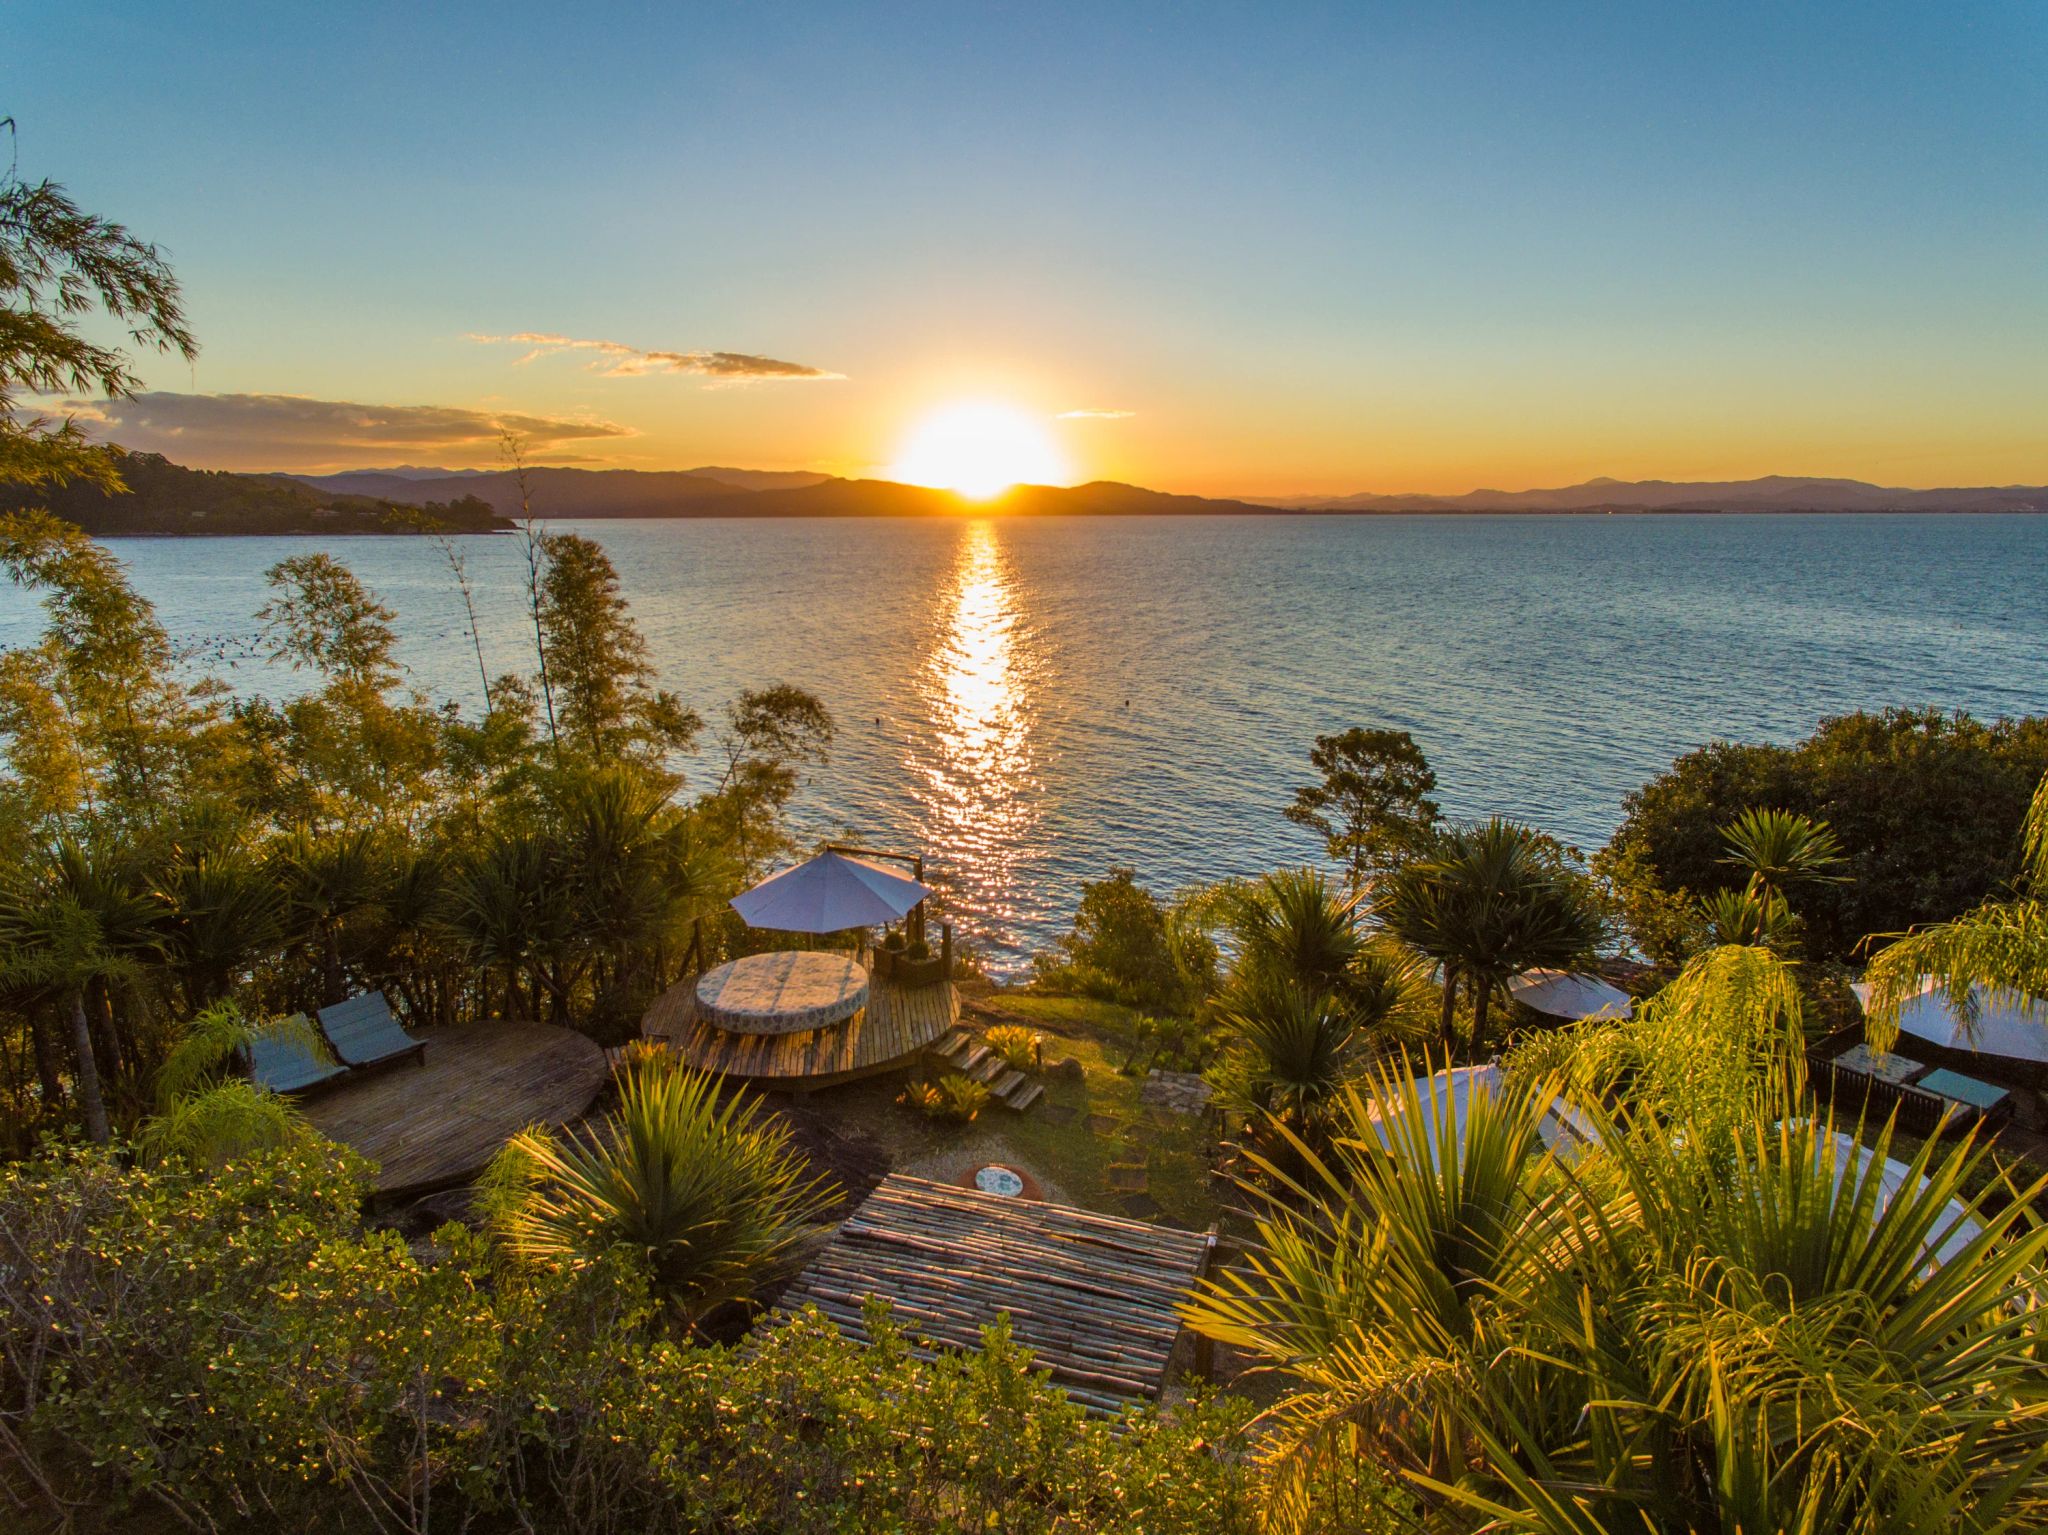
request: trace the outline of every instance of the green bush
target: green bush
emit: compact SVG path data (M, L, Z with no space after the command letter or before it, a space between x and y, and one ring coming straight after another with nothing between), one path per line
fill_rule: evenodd
M982 1035L983 1043L1011 1068L1023 1071L1035 1071L1041 1066L1044 1036L1022 1025L1007 1024L990 1027Z
M2020 828L2035 786L2048 770L2048 717L1982 723L1966 715L1894 710L1829 718L1808 738L1792 746L1713 743L1678 758L1668 770L1625 798L1623 822L1595 864L1619 896L1632 937L1652 957L1676 965L1705 939L1688 928L1686 900L1745 885L1747 871L1727 861L1726 828L1751 808L1784 810L1826 821L1841 845L1846 883L1802 890L1794 903L1805 925L1807 954L1814 959L1855 960L1864 937L1951 917L2001 892L2018 868Z
M1000 1326L980 1352L920 1361L883 1311L871 1314L874 1348L848 1343L814 1312L727 1349L674 1342L631 1254L618 1250L584 1266L540 1269L501 1262L492 1243L452 1225L417 1252L394 1234L359 1229L364 1164L333 1145L312 1142L258 1155L203 1177L174 1162L142 1171L101 1152L59 1151L0 1170L0 1351L0 1481L54 1524L65 1505L95 1518L267 1530L535 1529L760 1535L876 1529L901 1532L1200 1531L1247 1535L1255 1526L1243 1404L1221 1397L1135 1412L1120 1426L1087 1418L1042 1378Z

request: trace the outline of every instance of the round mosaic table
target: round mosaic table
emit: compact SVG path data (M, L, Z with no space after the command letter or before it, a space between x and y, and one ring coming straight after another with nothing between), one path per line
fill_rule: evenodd
M785 951L743 957L705 972L696 983L697 1014L707 1024L730 1033L781 1034L808 1031L844 1021L860 1011L868 999L868 974L849 954L818 951Z

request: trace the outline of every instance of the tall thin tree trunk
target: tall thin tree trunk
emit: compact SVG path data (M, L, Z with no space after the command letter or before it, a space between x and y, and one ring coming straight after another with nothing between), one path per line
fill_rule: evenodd
M1442 999L1440 1018L1440 1041L1447 1053L1454 1043L1455 1010L1458 977L1455 969L1447 963L1443 967Z
M1471 1046L1472 1057L1475 1061L1480 1058L1485 1040L1492 986L1488 980L1482 977L1475 977L1472 986L1474 1021Z
M110 1142L111 1134L94 1053L83 987L72 989L70 996L71 1025L76 1063L77 1094L86 1131L90 1140L103 1145Z
M32 1049L41 1093L46 1106L60 1106L65 1099L58 1049L39 1010L30 1014L29 1023Z

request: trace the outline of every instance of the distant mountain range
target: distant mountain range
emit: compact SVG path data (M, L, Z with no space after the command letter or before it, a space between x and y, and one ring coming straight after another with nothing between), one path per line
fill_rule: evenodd
M314 476L195 471L154 455L116 451L132 493L111 498L89 487L0 490L0 510L41 504L97 535L315 533L401 533L419 530L422 511L434 526L453 532L499 531L522 512L518 475L506 470L454 470L406 466ZM1774 476L1737 482L1593 481L1554 490L1477 491L1457 496L1360 495L1226 499L1170 494L1104 480L1071 487L1016 486L986 506L1007 515L1365 515L1410 513L1943 512L2048 512L2048 486L1905 490L1850 480ZM959 513L963 503L951 492L881 480L845 479L815 473L708 467L684 471L534 467L525 472L532 514L549 522L601 518L928 516Z
M286 477L188 469L156 454L112 451L128 490L112 496L83 481L60 487L0 486L0 512L42 507L95 536L204 536L258 534L379 534L417 532L423 520L450 533L480 533L509 529L510 523L468 492L469 478L437 478L433 495L400 505L391 500L310 485Z
M1341 513L1450 512L1535 513L1622 511L1695 512L2048 512L2048 486L2017 486L1915 490L1887 487L1849 479L1769 476L1758 479L1722 482L1621 481L1602 477L1564 488L1509 491L1483 489L1456 496L1361 494L1333 497L1252 498L1262 505L1290 510Z
M1336 514L1433 513L2048 511L2048 487L2015 486L1921 490L1890 488L1848 479L1772 476L1731 482L1622 481L1603 477L1568 487L1520 491L1478 490L1457 496L1381 494L1224 498L1174 495L1106 481L1071 487L1019 486L995 503L1006 514L1253 514L1287 511ZM947 492L879 480L848 480L821 474L707 467L683 471L529 468L527 477L534 514L548 518L732 516L891 516L956 511L959 503ZM446 497L450 478L509 517L520 513L517 477L508 471L398 469L290 477L321 488L415 504Z

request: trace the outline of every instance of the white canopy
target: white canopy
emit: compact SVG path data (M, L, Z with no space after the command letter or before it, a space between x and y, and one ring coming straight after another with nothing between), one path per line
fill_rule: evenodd
M903 873L865 859L827 851L802 864L776 873L730 903L750 926L807 933L830 933L899 920L932 893L925 885Z
M1933 1227L1930 1256L1939 1263L1952 1260L1983 1231L1980 1225L1968 1216L1961 1202L1948 1200L1941 1223ZM1874 1153L1843 1132L1831 1132L1834 1145L1834 1183L1838 1189L1853 1168L1860 1179ZM1880 1173L1876 1213L1881 1215L1905 1187L1912 1168L1894 1159L1887 1158ZM1827 1141L1816 1138L1816 1158L1827 1156Z
M1422 1113L1424 1129L1434 1147L1440 1115L1447 1110L1452 1117L1453 1135L1462 1146L1464 1120L1474 1093L1498 1097L1502 1091L1502 1074L1496 1065L1452 1068L1415 1081L1417 1099ZM1553 1099L1537 1129L1546 1149L1568 1163L1598 1139L1591 1120L1559 1096ZM1384 1146L1391 1146L1390 1122L1407 1112L1405 1102L1388 1103L1375 1103L1371 1112L1374 1130Z
M1961 1015L1951 1004L1945 990L1927 979L1919 992L1901 1003L1899 1025L1901 1032L1937 1046L1989 1056L2048 1063L2048 1004L2033 1002L2017 993L1977 988L1973 994L1976 1004L1974 1018ZM1867 1007L1869 986L1859 984L1851 989Z
M1574 1020L1593 1018L1626 1018L1634 1004L1631 996L1596 976L1548 969L1531 969L1514 978L1509 985L1510 995L1517 1001L1545 1015Z

